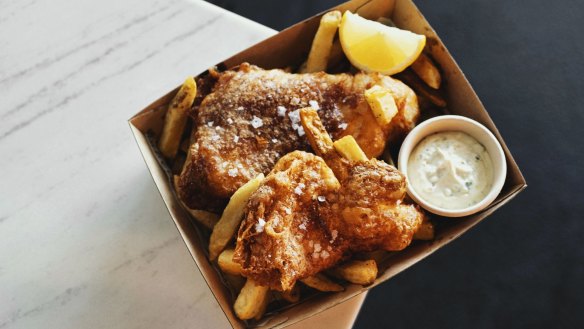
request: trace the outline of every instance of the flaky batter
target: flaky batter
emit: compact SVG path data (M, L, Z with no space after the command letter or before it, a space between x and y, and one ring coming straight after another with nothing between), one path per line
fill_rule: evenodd
M246 182L261 173L267 174L274 166L279 158L292 151L310 149L300 121L299 109L308 106L316 107L325 126L335 140L347 135L353 135L368 157L378 157L383 151L387 141L392 141L399 138L412 129L419 115L416 94L408 87L399 81L383 75L374 73L341 74L331 75L323 72L306 74L292 74L278 69L266 70L244 63L234 69L221 73L211 72L210 76L199 81L201 94L197 98L191 114L195 123L188 157L177 187L181 199L191 208L219 212L233 193ZM364 91L374 85L381 85L391 90L399 111L389 125L382 127L377 123L364 97Z

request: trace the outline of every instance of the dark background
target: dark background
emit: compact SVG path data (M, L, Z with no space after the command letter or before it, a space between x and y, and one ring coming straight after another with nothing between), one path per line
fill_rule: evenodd
M371 291L355 325L361 328L584 328L584 181L582 172L584 168L584 0L545 1L473 0L416 0L417 4L438 33L471 82L496 124L527 179L529 187L514 200L469 232L420 263ZM342 1L289 0L210 0L213 3L275 29L282 29Z

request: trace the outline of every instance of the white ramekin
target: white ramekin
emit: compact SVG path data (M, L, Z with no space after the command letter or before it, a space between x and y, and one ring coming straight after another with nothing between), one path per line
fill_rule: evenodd
M410 155L420 141L433 133L449 131L458 131L466 133L473 137L485 147L492 160L493 168L493 183L490 192L478 203L469 207L461 209L447 209L436 206L420 197L408 182L407 189L408 195L421 206L428 211L442 216L451 217L460 217L470 215L480 211L492 203L501 191L505 181L507 170L505 155L500 144L494 135L485 127L481 124L471 119L462 116L452 115L443 115L425 121L416 127L408 134L401 147L398 158L398 169L408 178L408 163Z

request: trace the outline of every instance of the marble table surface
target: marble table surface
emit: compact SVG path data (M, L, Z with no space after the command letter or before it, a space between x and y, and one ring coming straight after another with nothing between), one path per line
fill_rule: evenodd
M126 120L142 108L180 83L186 75L196 73L276 32L201 1L173 0L86 0L25 0L0 2L0 181L0 328L223 328L229 325L207 287L173 224L132 137ZM347 303L318 315L317 323L352 325L364 296L360 296ZM305 329L314 325L314 317L301 324Z

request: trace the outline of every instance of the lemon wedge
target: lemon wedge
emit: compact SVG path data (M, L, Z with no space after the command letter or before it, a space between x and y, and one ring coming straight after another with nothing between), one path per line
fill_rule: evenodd
M343 16L339 28L339 34L340 40L344 53L352 64L356 67L367 72L378 72L389 75L401 72L415 61L421 53L426 43L426 37L412 32L393 27L386 26L380 23L363 18L356 14L346 11Z

